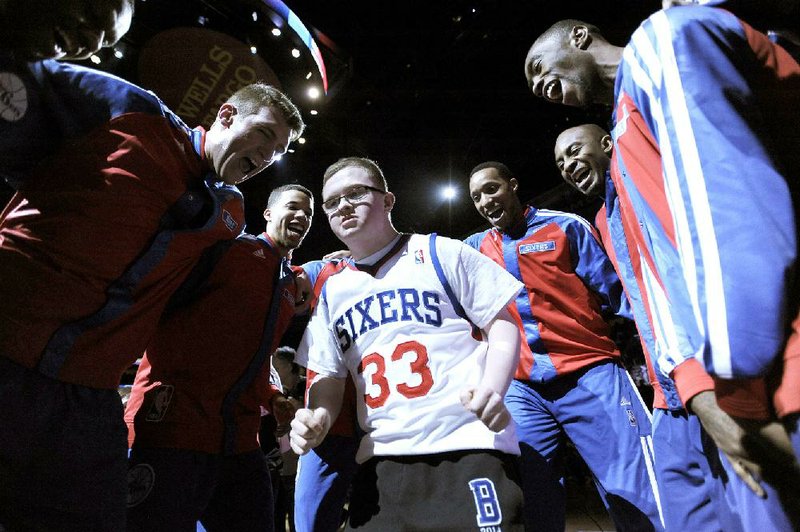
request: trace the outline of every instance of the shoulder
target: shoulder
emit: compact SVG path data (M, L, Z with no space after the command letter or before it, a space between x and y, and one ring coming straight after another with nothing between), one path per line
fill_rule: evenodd
M476 249L480 249L481 244L492 230L488 229L483 231L473 234L464 239L464 244L472 248Z
M726 10L708 6L680 6L658 11L646 19L634 33L629 46L641 51L652 44L657 48L679 42L687 46L700 47L712 43L712 36L720 37L732 33L743 35L744 30L738 18Z
M537 212L537 218L539 218L543 221L550 221L556 223L564 228L576 228L580 230L592 231L592 225L583 217L574 213L547 209L539 209Z
M72 92L75 97L87 98L91 101L107 103L111 117L130 112L141 112L164 115L164 108L157 96L130 82L108 73L77 65L50 60L36 63L33 69L39 73L40 78L49 77L51 82L57 85L56 89Z

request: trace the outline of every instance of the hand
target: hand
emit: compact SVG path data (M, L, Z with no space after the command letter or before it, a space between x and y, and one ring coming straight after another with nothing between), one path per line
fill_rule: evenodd
M469 411L474 413L488 428L494 432L498 432L505 428L511 420L511 416L503 401L503 397L495 391L487 387L468 387L463 389L460 395L460 399L463 406Z
M734 470L757 496L764 498L766 494L758 479L762 478L781 491L792 492L800 482L800 468L794 455L790 441L785 429L778 421L765 422L733 418L719 408L713 391L702 392L691 399L688 406L698 417L707 433L712 437L720 451L724 453L731 463Z
M319 445L324 439L330 427L331 422L329 414L326 410L319 408L312 410L304 408L297 410L294 419L291 423L290 444L293 451L299 455L305 454L310 450Z
M344 249L346 250L340 250L329 253L323 256L323 260L331 260L341 258L346 258L351 256L351 251Z
M292 419L294 418L297 408L291 399L277 393L273 398L270 405L270 412L274 415L279 426L284 425L288 426Z
M295 315L301 315L305 314L309 311L313 298L313 287L307 274L304 270L295 274L295 279L296 290L295 293Z

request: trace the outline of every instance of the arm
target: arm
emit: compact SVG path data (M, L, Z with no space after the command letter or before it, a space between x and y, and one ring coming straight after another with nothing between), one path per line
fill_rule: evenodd
M618 316L632 320L633 313L618 276L611 260L605 250L595 229L583 218L576 216L567 223L565 228L570 244L574 271L588 288L600 298L602 310L613 313Z
M344 387L344 379L322 376L314 381L308 392L308 408L298 409L291 424L290 443L293 450L298 454L304 454L320 444L324 439L333 422L338 416L343 397Z
M512 379L519 360L519 350L520 340L519 331L508 310L504 308L484 329L488 339L488 345L486 363L480 383L475 387L468 387L461 391L461 401L466 409L476 414L481 421L493 431L498 432L507 426L511 417L503 402L504 396Z

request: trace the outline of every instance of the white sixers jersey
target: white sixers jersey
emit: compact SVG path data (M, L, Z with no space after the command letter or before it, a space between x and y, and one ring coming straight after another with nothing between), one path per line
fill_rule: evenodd
M436 270L438 266L455 299L475 326L484 328L523 286L502 268L476 251L455 240L427 235L411 235L404 247L387 259L373 275L356 269L346 269L327 280L298 352L299 358L309 357L308 368L321 374L342 378L350 371L356 384L359 422L366 433L356 459L362 462L374 455L402 455L427 454L468 449L495 449L519 455L514 423L499 433L491 432L476 416L461 405L458 395L465 386L478 384L482 374L488 343L473 337L471 323L460 317Z

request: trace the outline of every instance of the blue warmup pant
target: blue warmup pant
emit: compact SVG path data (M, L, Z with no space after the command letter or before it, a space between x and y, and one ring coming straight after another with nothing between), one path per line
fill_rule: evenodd
M742 524L742 530L760 532L790 532L794 530L789 519L784 511L776 491L772 486L764 482L760 482L767 495L765 499L758 498L735 472L726 456L720 452L720 459L730 481L726 489L726 497L729 505L733 510Z
M294 511L296 532L335 532L341 523L343 510L351 483L357 468L355 457L361 438L329 434L319 446L299 458L295 489L295 506Z
M569 438L590 469L606 506L618 530L663 530L653 465L650 416L626 371L615 362L609 361L540 385L513 380L505 400L515 422L520 443L526 524L530 530L563 531L565 527L565 498L562 467L565 438Z
M725 494L728 476L722 465L717 448L713 441L705 432L696 416L687 414L686 410L676 411L655 409L653 416L653 441L656 477L658 482L666 531L738 532L742 530L738 517L732 512Z

